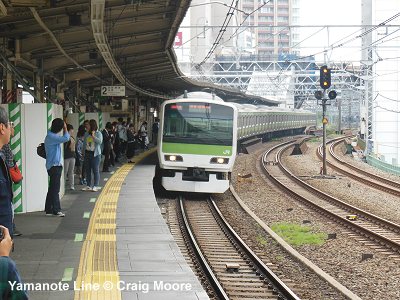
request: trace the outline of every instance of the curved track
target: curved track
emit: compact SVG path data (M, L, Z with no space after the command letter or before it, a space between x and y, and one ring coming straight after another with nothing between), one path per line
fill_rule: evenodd
M181 197L179 205L184 222L187 235L190 239L191 247L213 287L214 290L219 299L299 299L248 247L233 230L221 214L213 200L203 201L184 201ZM231 265L231 269L227 268L227 264Z
M287 194L298 200L307 206L317 211L332 220L339 223L365 237L380 244L380 250L385 251L389 250L400 255L400 226L392 222L386 220L350 205L319 190L306 183L297 177L286 168L282 163L281 158L285 150L291 147L291 142L286 142L272 148L265 153L261 162L263 169L275 185ZM348 220L349 214L357 216L355 220Z
M341 137L341 138L334 139L328 142L329 146L329 150L327 160L327 164L332 168L345 175L362 183L380 190L391 194L400 197L400 183L382 177L368 172L361 169L342 160L336 155L334 151L337 146L344 141L345 138ZM322 159L322 145L318 147L317 154L320 159Z

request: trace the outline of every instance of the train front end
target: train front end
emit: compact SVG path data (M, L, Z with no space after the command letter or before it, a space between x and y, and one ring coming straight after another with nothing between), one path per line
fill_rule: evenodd
M236 155L237 117L237 110L233 105L218 101L199 99L184 99L182 100L172 100L164 102L162 106L160 128L158 154L160 168L157 172L161 179L162 186L167 190L202 193L224 193L229 187L230 176Z

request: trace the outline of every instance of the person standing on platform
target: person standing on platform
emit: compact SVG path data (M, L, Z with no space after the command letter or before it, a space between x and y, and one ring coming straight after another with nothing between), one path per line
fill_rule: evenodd
M12 181L5 160L3 153L0 156L0 224L7 228L12 238L13 235L13 214L12 201L13 197L12 188ZM0 107L0 149L2 149L4 145L7 145L10 141L11 134L13 123L9 122L8 115L6 111L3 107Z
M76 149L75 151L76 155L76 162L75 164L77 168L77 172L79 176L80 180L80 182L79 180L80 185L86 185L85 173L84 162L84 152L83 145L85 133L85 127L84 125L80 125L77 132Z
M67 124L67 129L70 136L70 140L64 144L64 177L69 180L70 188L71 190L75 190L74 183L74 172L76 157L75 146L76 142L72 135L73 135L73 127L71 124Z
M63 163L61 144L66 143L71 138L68 132L66 123L60 118L55 118L52 122L51 128L45 139L46 161L46 168L50 178L46 200L45 209L46 215L53 215L63 217L66 215L61 211L60 199L59 197L61 176L62 176ZM63 135L60 136L61 131L63 131Z
M15 167L16 163L14 160L14 156L12 151L11 148L10 143L9 143L5 145L0 149L0 154L2 154L8 170ZM14 219L14 215L13 218L13 236L20 236L23 234L17 230L15 224ZM14 129L12 126L11 131L11 136L10 138L14 136ZM13 183L17 184L18 183L21 181L15 182L14 182L12 177L11 175L11 179Z
M126 150L127 142L127 126L124 120L123 122L119 124L117 128L118 128L119 144L120 142L119 147L120 157L121 157L125 154Z
M85 134L84 144L83 148L85 149L85 160L87 160L86 178L87 182L87 186L82 189L84 191L92 191L96 192L101 189L99 186L100 174L99 170L101 157L101 146L103 139L102 133L98 129L96 121L93 118L90 122L90 133ZM94 183L91 182L92 172L94 176Z
M83 158L84 158L82 170L83 174L82 172L83 175L82 175L85 180L84 179L86 185L87 183L86 177L87 171L87 170L89 167L88 162L85 156L85 150L83 147ZM84 124L85 129L85 133L83 138L83 142L87 134L90 134L90 127L89 120L85 120L83 126Z
M158 134L159 128L159 119L157 118L155 118L155 120L152 126L152 139L153 145L157 145Z
M136 144L135 137L136 134L134 130L134 125L132 124L130 124L128 129L127 132L127 139L128 137L127 145L127 149L126 154L128 161L128 163L133 163L132 158L134 157L135 153Z
M141 126L140 129L140 135L142 148L143 150L148 149L148 146L147 146L149 142L148 143L147 126L147 122L145 121L143 121Z
M109 170L110 162L110 158L112 150L112 133L113 127L110 121L106 125L102 132L103 138L103 156L104 154L103 172L110 172Z
M112 122L113 128L113 140L112 138L113 144L113 152L114 156L112 160L111 158L111 164L118 162L119 162L119 144L118 127L118 122Z
M8 229L4 226L0 226L0 234L3 238L0 241L0 299L27 300L28 296L24 288L20 290L16 288L12 289L12 283L15 287L23 284L22 282L14 261L9 257L11 250L12 250L13 242Z

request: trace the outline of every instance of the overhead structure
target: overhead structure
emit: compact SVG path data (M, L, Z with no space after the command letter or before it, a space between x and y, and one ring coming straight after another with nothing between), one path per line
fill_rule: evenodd
M3 2L5 6L0 12L0 43L2 55L14 64L17 71L30 87L36 91L36 96L42 100L47 100L60 89L74 86L78 90L88 92L103 85L125 85L131 94L148 96L163 99L182 94L184 90L192 91L209 88L225 98L247 99L246 95L235 88L215 86L211 83L199 83L185 77L178 68L176 58L172 48L176 34L190 4L190 0L159 0L145 1L105 0L43 1L28 0L21 2ZM3 72L10 72L3 64ZM270 105L277 105L277 101L270 101Z
M259 96L262 99L274 99L285 104L289 107L296 108L317 109L314 93L320 88L319 76L320 68L323 63L317 62L312 58L287 60L281 59L276 60L270 59L241 56L239 59L233 56L221 56L216 58L216 61L207 63L198 68L193 65L182 63L182 69L187 70L187 76L194 80L212 82L218 85L228 85L247 93ZM356 62L349 62L345 63L339 62L331 62L332 84L336 90L342 91L340 96L355 101L358 110L358 104L362 96L360 89L364 84L361 71Z

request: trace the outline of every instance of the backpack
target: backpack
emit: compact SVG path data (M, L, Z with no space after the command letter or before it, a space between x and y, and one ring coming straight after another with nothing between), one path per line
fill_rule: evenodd
M45 145L44 143L40 143L37 147L37 154L41 157L45 159L46 159L46 154Z

